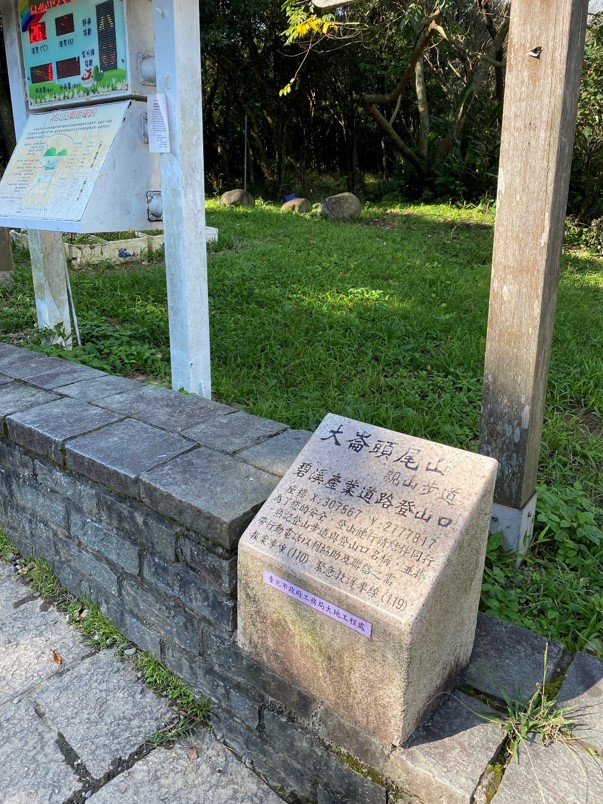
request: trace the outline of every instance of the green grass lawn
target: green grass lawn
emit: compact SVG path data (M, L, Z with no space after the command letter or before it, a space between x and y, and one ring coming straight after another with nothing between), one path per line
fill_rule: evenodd
M296 427L314 429L328 411L466 449L477 449L491 258L493 213L486 209L460 209L446 205L366 207L359 224L336 224L310 216L282 215L276 206L258 205L253 209L225 209L210 201L206 221L220 230L219 243L210 245L209 278L213 394L216 399ZM483 608L563 641L572 649L587 649L603 655L603 274L603 259L572 251L563 259L540 467L541 490L534 548L519 572L503 556L495 538L491 540L484 585ZM73 270L71 278L84 345L69 357L106 370L169 384L169 346L163 263L123 264ZM28 261L23 253L18 255L18 283L12 292L1 291L0 339L43 349L34 330L35 315Z

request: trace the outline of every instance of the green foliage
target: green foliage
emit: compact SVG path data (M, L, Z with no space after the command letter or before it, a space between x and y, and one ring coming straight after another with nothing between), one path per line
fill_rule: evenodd
M567 219L565 230L565 244L571 247L586 249L592 251L595 255L603 256L603 217L593 219L588 225L581 224L571 217Z
M549 638L560 641L571 651L587 650L603 658L603 534L601 530L603 511L595 507L585 495L580 483L571 486L549 487L539 486L538 491L536 524L532 548L518 568L515 554L505 553L502 547L502 534L494 534L489 539L482 591L482 608L485 612L524 626Z
M580 94L570 189L569 207L572 212L579 213L582 220L589 219L603 214L603 206L601 202L601 189L603 185L603 11L592 17L587 33ZM599 234L597 249L600 249L601 243Z

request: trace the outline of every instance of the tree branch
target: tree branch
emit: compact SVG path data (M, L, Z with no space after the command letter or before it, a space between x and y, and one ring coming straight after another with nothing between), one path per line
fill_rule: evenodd
M426 20L418 37L409 62L399 82L393 91L387 94L372 94L363 96L363 102L367 110L401 155L413 166L420 176L425 177L428 172L425 162L408 146L404 143L391 124L378 108L378 105L392 103L400 98L404 91L415 75L416 67L428 43L436 31L446 36L438 23L441 13L439 9Z

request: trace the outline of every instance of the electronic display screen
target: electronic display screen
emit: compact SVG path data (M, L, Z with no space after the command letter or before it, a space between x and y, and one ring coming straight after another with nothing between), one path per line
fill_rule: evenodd
M132 93L132 83L128 76L128 61L129 57L124 6L124 0L24 0L20 5L21 29L21 46L27 81L26 93L30 108L70 105L103 100Z
M29 40L30 44L34 44L42 42L47 39L46 24L45 22L39 22L30 24L29 29Z
M56 18L55 22L56 36L62 36L74 32L75 28L74 22L74 18L73 14L68 14Z
M79 57L73 57L56 62L57 75L57 79L62 79L74 76L80 74L80 61Z
M107 0L96 7L96 13L100 61L100 66L102 70L109 70L116 69L117 65L117 57L116 36L113 0Z
M35 84L49 81L53 81L54 77L53 65L51 62L46 64L38 65L30 67L31 83Z

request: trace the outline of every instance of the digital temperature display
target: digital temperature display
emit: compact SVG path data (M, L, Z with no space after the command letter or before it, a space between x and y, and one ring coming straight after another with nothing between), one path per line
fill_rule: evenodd
M74 18L73 14L68 14L56 18L55 23L56 35L60 37L68 34L74 32L75 28L74 23Z
M29 29L29 40L30 44L34 44L42 42L47 39L46 24L45 22L39 22L30 24Z
M31 67L30 73L31 75L31 83L36 84L51 81L53 81L54 77L53 64L49 63Z

